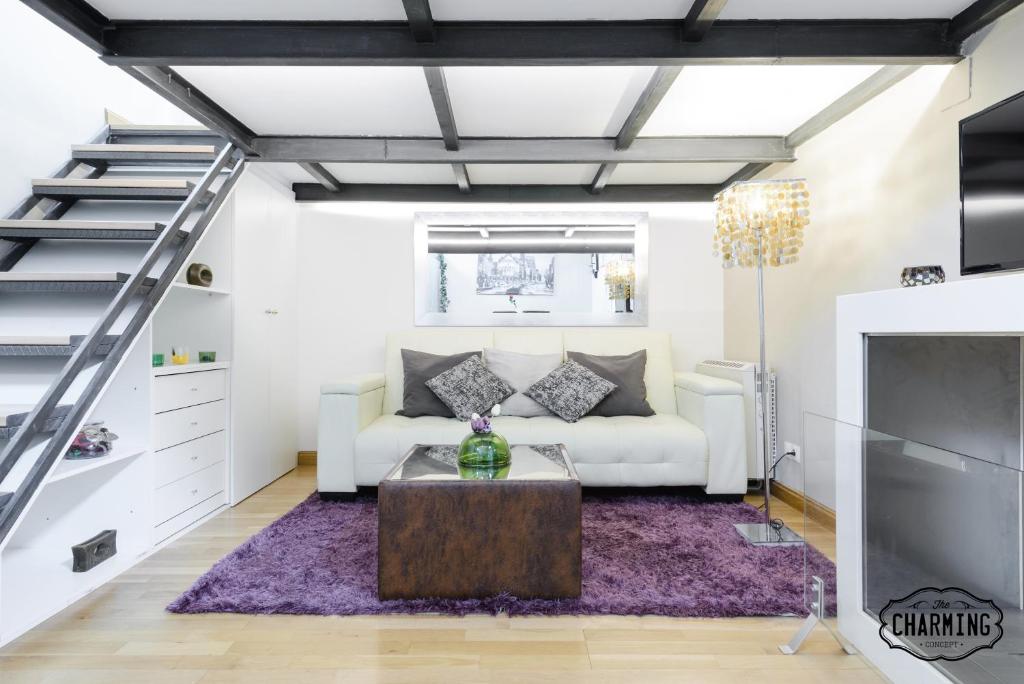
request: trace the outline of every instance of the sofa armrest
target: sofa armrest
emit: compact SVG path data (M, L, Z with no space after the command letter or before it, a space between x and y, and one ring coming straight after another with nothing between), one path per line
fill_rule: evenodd
M321 395L336 394L359 395L384 387L385 383L385 377L383 373L369 373L365 374L355 375L343 379L339 382L321 385Z
M739 383L697 373L676 373L675 378L676 396L679 415L701 429L705 434L708 446L708 481L705 489L710 494L745 494L747 487L747 435L742 387Z
M318 488L321 496L355 492L354 443L358 433L383 414L384 374L375 373L349 378L341 382L322 386L319 411L317 468Z

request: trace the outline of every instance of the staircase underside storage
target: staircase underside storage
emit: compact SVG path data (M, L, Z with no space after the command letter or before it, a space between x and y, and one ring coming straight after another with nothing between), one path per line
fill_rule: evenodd
M107 581L149 553L163 539L226 503L228 453L226 412L209 418L222 436L199 446L204 471L201 507L188 502L195 486L178 485L192 476L186 438L174 445L177 470L159 469L162 486L177 485L179 499L159 494L154 465L154 391L152 318L160 306L186 291L182 273L242 173L244 157L216 133L200 127L108 126L89 143L71 146L70 160L49 178L32 180L32 195L0 222L0 522L0 644L8 640ZM72 573L70 547L105 529L117 529L117 554L86 573ZM119 436L110 453L93 459L67 460L64 455L84 424L100 421ZM218 379L227 393L226 368L221 364ZM181 522L168 525L168 510ZM210 369L196 368L193 376L206 375ZM180 408L189 411L187 395ZM223 410L227 394L218 399Z

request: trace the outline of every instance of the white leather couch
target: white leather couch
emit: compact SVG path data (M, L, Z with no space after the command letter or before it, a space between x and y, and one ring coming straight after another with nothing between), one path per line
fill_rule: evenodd
M393 414L402 407L403 383L402 347L442 355L491 347L534 354L573 351L604 355L619 355L647 349L646 386L654 416L586 417L573 424L554 416L528 418L500 416L493 426L512 443L565 443L584 486L701 486L710 494L743 494L747 486L746 441L742 387L737 383L692 372L673 372L670 335L649 330L543 329L421 329L387 335L383 373L364 374L322 386L318 429L318 485L322 497L339 499L365 485L374 486L414 444L458 443L469 431L466 421L434 417L407 418Z

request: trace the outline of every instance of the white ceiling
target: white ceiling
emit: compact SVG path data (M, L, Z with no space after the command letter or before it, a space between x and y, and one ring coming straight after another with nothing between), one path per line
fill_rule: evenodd
M325 163L324 167L339 180L346 183L385 183L408 184L456 184L456 179L450 164L383 164L367 163L357 164Z
M502 165L489 164L485 165L467 165L468 174L472 184L544 185L587 185L591 183L599 168L597 164L516 164Z
M91 4L110 19L191 20L401 20L406 18L401 0L215 0L89 0ZM433 18L440 20L568 20L664 19L684 17L691 4L689 0L517 0L431 0ZM952 17L970 4L972 0L731 0L721 15L722 19L790 19Z
M877 70L878 66L703 66L685 67L641 132L642 136L735 135L787 135Z
M439 137L440 131L422 69L417 67L301 67L267 66L228 67L224 66L175 67L175 70L257 133L287 135L418 136Z
M744 164L712 163L657 163L655 164L618 164L608 182L610 184L713 184L722 182L743 168Z
M655 67L596 67L449 67L444 69L458 131L462 136L519 137L560 136L587 137L614 136L635 104Z

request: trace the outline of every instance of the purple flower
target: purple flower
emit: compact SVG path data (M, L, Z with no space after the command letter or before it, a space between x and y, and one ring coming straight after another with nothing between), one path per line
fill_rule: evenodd
M487 416L482 417L477 416L470 421L473 432L478 433L491 433L491 428L490 420Z

